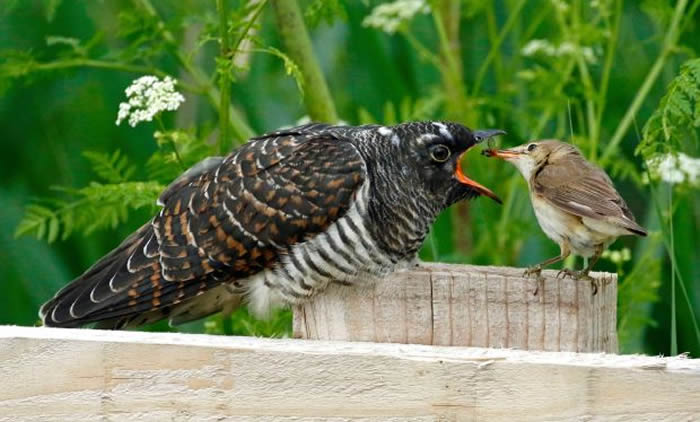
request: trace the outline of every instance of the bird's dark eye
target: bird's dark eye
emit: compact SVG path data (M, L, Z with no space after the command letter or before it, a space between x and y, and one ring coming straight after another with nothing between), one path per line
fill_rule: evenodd
M442 163L446 161L450 158L451 152L447 146L443 145L436 145L431 148L430 155L433 161Z
M536 147L537 145L533 143L534 144L530 144L527 148L527 149L529 152L533 151Z

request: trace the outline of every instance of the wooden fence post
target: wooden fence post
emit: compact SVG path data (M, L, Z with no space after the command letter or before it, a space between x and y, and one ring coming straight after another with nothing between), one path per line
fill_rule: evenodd
M617 275L608 273L591 273L598 281L599 288L595 296L590 282L556 277L557 271L542 271L545 280L537 295L532 294L538 286L533 278L523 278L523 269L439 264L423 264L414 270L398 272L365 288L334 285L313 301L294 308L294 337L307 339L356 341L506 348L530 350L616 353L618 349L616 327Z

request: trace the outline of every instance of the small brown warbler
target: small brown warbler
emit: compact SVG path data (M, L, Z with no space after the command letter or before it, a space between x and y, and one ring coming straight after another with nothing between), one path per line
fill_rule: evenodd
M565 259L572 253L589 259L588 264L580 272L566 269L559 272L577 279L593 280L588 274L606 247L622 235L632 235L647 236L646 230L637 224L633 215L605 172L585 159L577 148L569 144L554 140L541 140L503 150L484 150L485 155L503 159L515 165L528 183L530 196L538 223L547 236L560 245L560 254L528 269L525 275L540 275L542 268ZM595 295L597 287L593 282Z

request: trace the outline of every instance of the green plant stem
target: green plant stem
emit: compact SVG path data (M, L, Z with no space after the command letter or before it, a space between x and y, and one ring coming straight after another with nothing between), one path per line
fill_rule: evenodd
M240 46L245 39L260 15L264 7L267 3L267 0L262 0L258 5L258 6L249 18L244 29L232 47L232 60L239 51Z
M426 47L412 34L410 30L406 29L399 30L409 43L418 53L420 57L427 60L437 68L441 68L442 64L439 57Z
M167 30L163 30L163 38L168 44L171 50L180 64L190 75L194 79L196 84L202 87L211 106L218 110L220 105L220 100L221 94L215 85L200 68L193 66L191 62L184 53L179 50L179 45L171 32ZM229 117L234 139L239 141L243 141L253 136L256 133L247 125L246 120L242 113L232 106L229 106ZM164 23L160 19L157 11L149 0L132 0L135 6L143 10L151 16L159 19L159 25L164 28Z
M520 0L514 7L499 34L492 44L486 57L479 68L472 91L472 95L476 96L480 89L491 61L497 56L501 54L500 48L506 36L514 26L520 16L520 12L524 6L527 0Z
M676 356L678 353L677 326L676 292L676 278L675 276L676 272L675 247L673 221L673 186L669 186L668 211L669 230L670 256L675 257L671 261L672 268L671 273L671 355Z
M271 5L275 13L279 33L285 48L286 52L299 68L302 74L305 88L304 102L310 117L313 120L333 123L338 120L337 113L326 82L319 65L313 53L312 45L300 10L296 0L271 0Z
M450 49L454 51L459 51L459 37L461 16L462 0L447 0L447 1L434 2L435 7L440 9L441 18L447 39L450 45Z
M576 49L573 53L574 58L580 74L580 79L584 89L584 95L586 106L586 119L578 119L582 126L587 125L587 132L589 140L595 133L595 107L594 100L597 97L591 75L588 69L578 35L581 31L579 18L581 13L581 5L580 1L575 1L570 14L572 23L568 24L561 10L556 9L556 19L561 29L562 33L569 34L575 40ZM584 133L583 126L581 132Z
M700 345L700 327L689 295L686 288L684 279L676 263L675 250L673 243L673 236L667 234L666 230L663 229L663 214L657 193L653 187L653 184L650 182L651 195L662 230L662 237L665 248L670 260L671 260L672 271L678 281L680 287L688 308L698 344ZM668 217L672 219L672 208L670 208L671 212ZM673 308L672 313L674 314L673 319L675 316L675 308ZM652 178L648 171L647 173L648 177ZM672 228L672 222L668 225ZM668 189L672 189L671 185ZM675 294L672 291L672 296Z
M670 26L665 36L661 51L625 114L604 151L600 161L604 163L611 157L627 132L643 102L646 98L661 72L668 58L675 48L680 34L680 24L687 6L688 0L678 0L674 12Z
M495 9L495 2L488 2L485 10L486 20L485 24L487 28L488 39L491 47L489 52L493 50L493 46L498 44L500 48L498 25ZM497 87L503 86L503 73L502 54L494 54L492 61L492 74L494 75L495 85ZM473 88L473 92L476 87L476 83ZM477 95L475 92L471 95ZM508 17L512 17L512 14Z
M176 145L172 138L169 138L169 143L175 155L175 157L182 171L188 170L184 163L180 155Z
M597 113L594 130L591 136L591 160L596 161L598 152L598 146L600 138L603 116L605 110L607 99L607 95L610 75L615 54L614 55L619 35L619 31L621 19L623 12L623 6L624 0L614 0L615 7L614 16L614 20L608 41L599 90L598 91L598 104Z
M550 104L542 114L531 136L531 139L537 139L542 133L553 112L554 112L555 104ZM576 61L572 59L566 65L562 73L559 82L555 87L553 91L555 96L560 94L568 81L576 65Z
M571 103L570 99L567 98L567 110L568 124L570 131L570 138L573 142L574 134L573 123L571 107ZM557 126L561 126L561 122L560 124Z
M700 0L695 0L691 5L685 15L685 16L693 17L698 7L700 7ZM689 28L687 27L691 25L695 22L691 19L687 19L684 23L681 28L681 33L686 31Z
M579 50L576 54L578 67L583 85L586 92L585 96L586 108L586 118L588 125L588 135L589 139L597 138L596 129L596 116L594 100L597 97L589 71L582 53L581 53L579 45Z
M163 78L167 76L173 77L167 73L152 67L131 64L120 62L116 62L94 59L68 59L45 63L35 63L33 70L42 71L48 71L80 67L103 69L121 71L144 74L151 74ZM190 92L201 94L204 90L196 86L178 81L177 85Z
M461 68L458 60L454 55L452 46L445 27L442 13L440 9L436 8L433 12L433 16L439 40L441 53L448 67L450 73L457 79L462 79L457 77L457 75L461 75Z
M595 100L597 96L594 85L582 52L581 45L577 42L576 60L585 94L586 114L586 119L588 127L588 138L592 139L598 136L595 132L597 127L596 123ZM582 118L580 121L583 122Z
M220 95L219 108L219 136L218 147L220 154L225 155L229 149L229 128L230 124L229 113L231 89L231 70L230 66L224 66L218 71ZM219 17L220 61L231 63L232 57L229 44L230 38L228 28L228 8L226 0L216 0L216 6Z
M172 76L167 73L153 67L137 65L119 62L114 62L92 59L70 59L47 63L41 63L35 64L34 70L41 71L48 71L79 67L95 68L129 72L143 74L150 74L161 77ZM180 61L188 72L195 80L196 84L194 85L178 80L177 84L185 90L194 93L205 94L211 105L217 108L220 95L218 90L211 84L201 70L194 68L190 65L185 65L187 62L183 55L179 56ZM242 115L231 106L229 110L232 117L232 126L239 140L244 140L254 135L253 130L245 124Z
M463 78L460 57L460 50L458 46L458 29L453 29L451 32L455 39L451 40L445 25L445 21L442 8L434 6L432 14L439 42L441 65L438 69L441 73L445 92L451 93L446 99L448 119L472 123L477 120L475 111L472 107L468 107L468 101L466 95L466 88ZM453 3L442 3L443 7L450 8Z
M167 135L168 142L172 149L174 153L176 160L182 171L184 171L187 169L185 165L183 160L182 160L176 145L172 137L172 134L166 134L165 125L163 123L162 119L160 115L156 115L155 119L162 133Z
M544 2L540 8L538 13L532 18L527 26L524 31L521 39L525 42L529 42L534 35L540 25L551 11L553 7L551 2ZM522 45L518 45L518 50L524 46Z
M584 113L581 104L577 102L574 106L575 112L577 116L577 121L582 122L586 122L585 118L584 117ZM572 128L571 130L572 132L571 136L572 138L572 143L573 141L574 134L573 129L573 125L571 122L570 124Z
M205 91L206 97L213 108L219 108L221 94L218 88L213 84L202 70L191 65L188 59L179 51L177 55L178 60L185 69L195 80L198 84L205 87ZM234 140L243 141L255 135L255 131L247 125L246 120L242 113L234 107L230 105L229 110L230 123Z
M113 62L90 59L70 59L44 63L39 63L35 65L34 69L42 71L47 71L56 70L74 67L88 67L133 72L152 73L157 76L161 77L168 76L166 73L150 67L130 64L119 62Z
M222 325L222 330L224 335L229 335L229 336L234 334L233 326L233 322L231 312L222 312L220 316Z

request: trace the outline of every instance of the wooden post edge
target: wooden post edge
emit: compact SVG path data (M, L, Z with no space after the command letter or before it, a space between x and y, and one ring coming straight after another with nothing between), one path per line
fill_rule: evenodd
M519 421L618 420L690 421L700 415L700 360L677 357L539 352L497 349L273 339L159 333L14 327L0 327L0 421L128 420L239 421L436 421L511 421L516 414Z
M617 298L617 275L608 273L592 273L598 284L596 295L589 281L557 277L557 271L543 270L544 280L540 286L535 278L523 276L524 268L437 264L425 263L414 269L400 271L362 287L333 285L310 301L294 308L294 337L321 340L363 341L475 347L514 348L532 350L617 353L618 347L616 328Z

